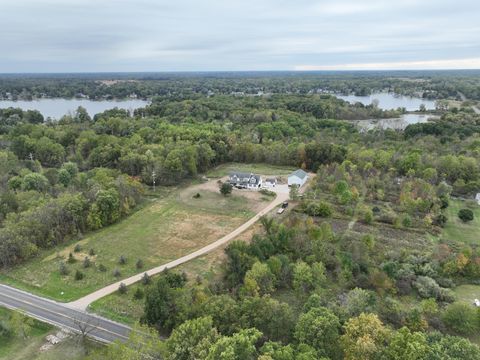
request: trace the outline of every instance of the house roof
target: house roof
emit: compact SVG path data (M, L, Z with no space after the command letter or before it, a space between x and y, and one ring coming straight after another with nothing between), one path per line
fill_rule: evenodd
M261 180L261 176L260 175L256 175L252 173L234 172L230 172L229 176L231 178L235 177L239 179L241 184L242 183L259 184ZM248 179L245 182L244 179Z
M300 169L299 169L295 171L290 174L289 177L292 176L296 176L300 178L300 179L304 179L308 175L304 170Z

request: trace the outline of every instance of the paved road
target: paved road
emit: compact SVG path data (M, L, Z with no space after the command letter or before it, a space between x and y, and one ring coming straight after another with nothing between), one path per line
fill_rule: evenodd
M69 307L64 304L59 303L32 295L20 290L15 289L4 285L0 285L0 306L4 306L10 309L23 311L26 315L61 328L69 330L78 333L84 333L90 337L105 343L110 343L116 340L125 341L132 329L127 326L90 314Z
M289 198L288 186L284 185L285 186L279 186L274 190L277 194L276 198L267 206L253 217L233 231L216 241L194 252L182 257L176 259L170 262L146 271L147 274L151 276L162 272L166 269L170 269L206 254L232 240L246 230L262 217ZM143 277L145 273L140 273L107 286L73 302L68 303L68 306L82 311L86 310L91 303L117 291L121 283L123 283L128 286L140 281Z

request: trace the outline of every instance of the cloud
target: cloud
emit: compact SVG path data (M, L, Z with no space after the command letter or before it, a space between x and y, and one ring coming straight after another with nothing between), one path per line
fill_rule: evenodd
M394 64L412 63L416 66L433 66L433 62L444 61L442 66L472 66L460 59L475 59L480 57L480 26L477 19L480 7L477 0L405 0L394 2L387 0L244 0L240 1L204 0L0 0L0 12L2 55L0 59L0 72L87 71L240 70L283 70L321 67ZM454 62L453 57L461 60Z
M440 60L416 61L393 62L375 63L342 64L330 65L298 65L294 67L294 70L299 71L311 71L334 70L410 70L433 69L437 70L448 69L480 69L480 57L478 58L462 59Z

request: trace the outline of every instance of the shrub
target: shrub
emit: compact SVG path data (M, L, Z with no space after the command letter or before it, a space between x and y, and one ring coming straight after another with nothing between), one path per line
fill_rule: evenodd
M438 214L433 220L433 224L437 226L444 227L448 219L444 214Z
M232 193L233 187L230 183L224 182L226 183L222 183L222 185L220 187L220 193L225 196L226 196Z
M455 303L448 306L443 315L442 319L445 325L452 331L458 334L463 335L470 335L477 331L478 327L478 321L477 312L475 308L471 305L460 303Z
M317 203L313 202L308 203L306 207L305 211L308 215L313 216L328 217L332 215L333 211L331 207L327 202L321 201Z
M413 285L418 292L419 295L423 298L434 298L441 301L450 302L454 299L452 292L450 290L440 287L437 282L433 279L427 276L419 276L416 281L414 281Z
M458 217L464 222L472 221L474 219L474 215L472 210L468 209L460 209L458 213Z
M134 293L134 299L139 300L143 298L144 297L144 293L142 289L138 287L137 287L136 291Z
M78 245L75 245L74 250L74 252L78 253L78 251L79 253L82 249L80 244L76 244Z
M372 224L373 220L373 213L371 209L367 208L366 208L364 209L363 210L363 220L365 224Z
M142 278L142 284L145 285L149 285L151 283L151 279L149 275L146 273L145 272Z
M142 269L144 266L144 264L142 260L140 259L138 259L136 263L136 268L138 269Z
M88 256L86 257L85 258L83 262L83 267L85 268L89 268L91 266L91 262Z
M69 272L67 267L65 263L62 261L61 263L60 261L59 267L59 271L61 275L68 275Z
M115 268L117 269L114 269L113 274L113 276L117 278L121 276L121 271L120 273L119 269Z
M120 294L124 294L127 293L128 289L126 285L127 284L121 283L120 282L119 288L118 290Z
M275 197L276 195L276 193L267 189L263 189L259 190L259 194L260 193L263 195L271 197Z
M89 251L89 255L91 256L95 256L95 251L92 247Z
M127 262L127 260L125 256L123 255L121 255L119 259L119 264L121 265L125 265Z
M405 227L408 228L412 226L412 220L410 216L409 215L405 215L402 220L402 224L404 228Z
M84 274L79 270L76 270L75 275L75 280L77 280L78 281L83 279L84 278Z
M76 260L71 252L70 251L68 258L68 263L72 263L76 262Z
M201 197L201 194L199 193L195 193L197 194L193 195L193 198L197 199Z
M102 264L100 264L99 267L99 271L104 272L108 271L107 270L107 268Z

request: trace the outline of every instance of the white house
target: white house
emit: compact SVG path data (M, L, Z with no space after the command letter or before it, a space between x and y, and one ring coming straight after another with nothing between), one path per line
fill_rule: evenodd
M264 184L265 187L275 187L277 183L277 182L276 178L266 178Z
M288 176L288 186L291 187L289 186L295 185L299 187L303 186L304 184L308 179L308 174L303 170L302 169L298 169L292 173Z
M480 204L480 193L477 193L475 199L477 202L479 206Z
M262 180L261 176L250 173L235 172L231 172L229 176L229 183L238 188L249 189L259 189L262 185Z

